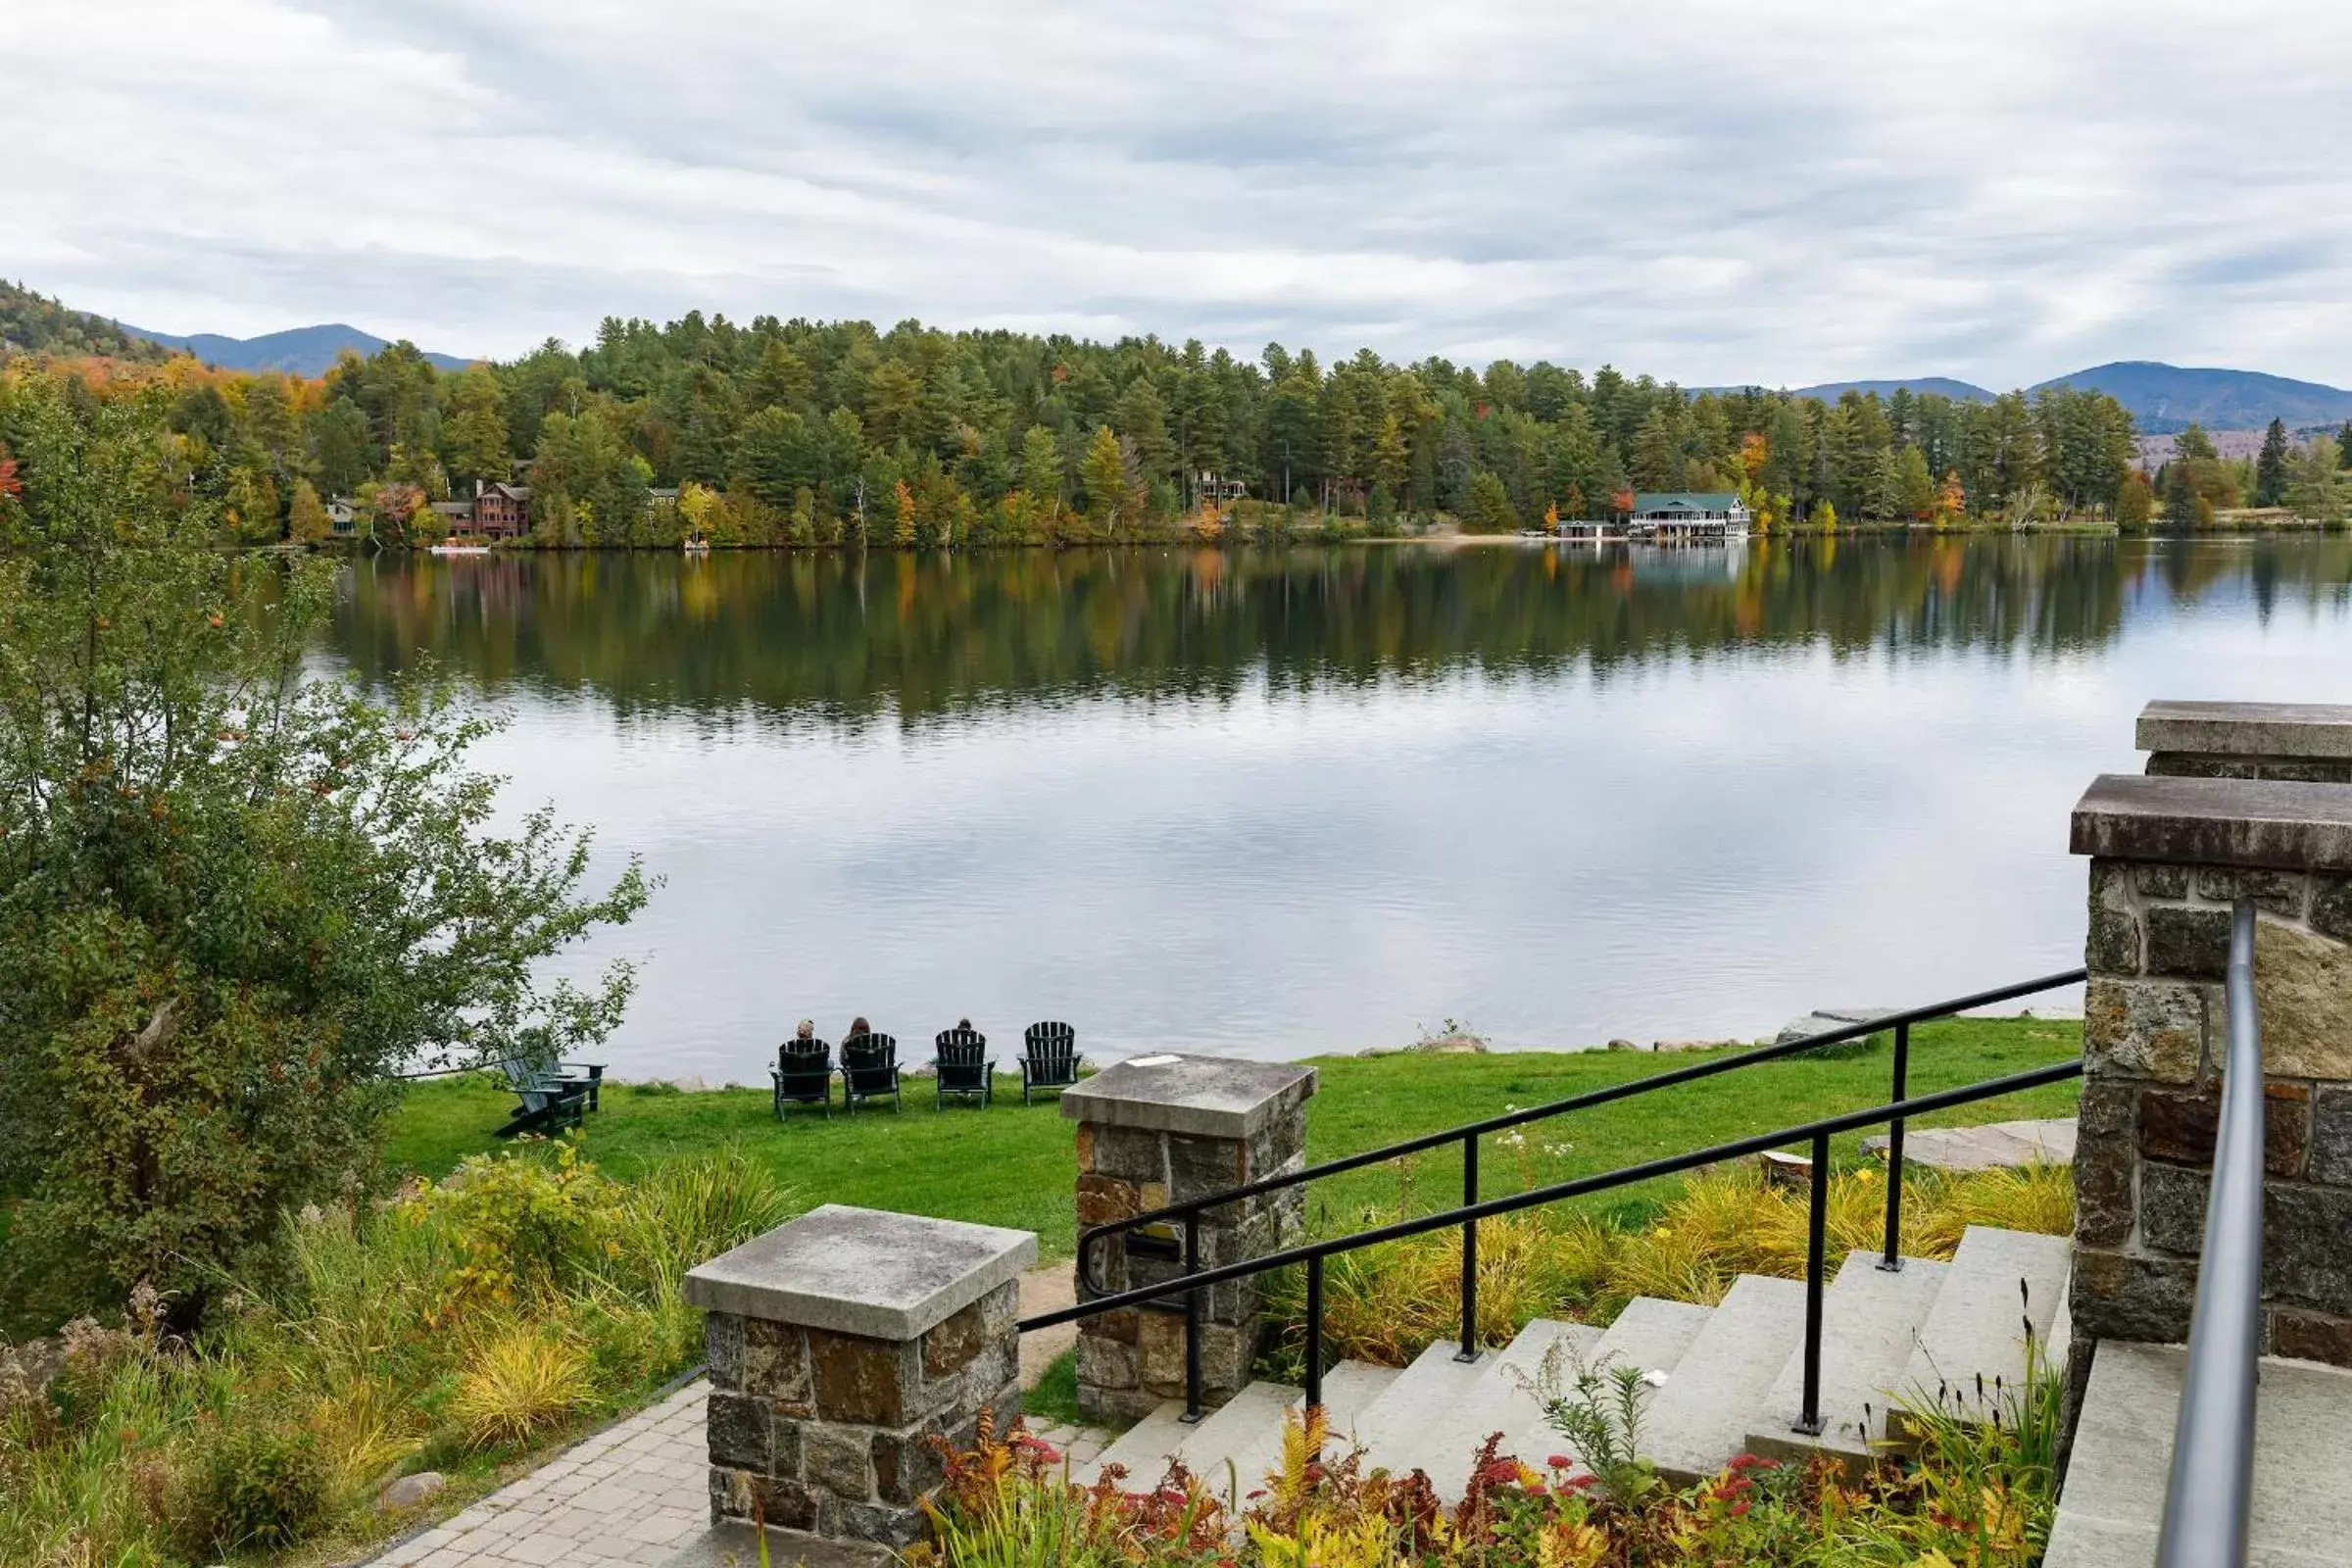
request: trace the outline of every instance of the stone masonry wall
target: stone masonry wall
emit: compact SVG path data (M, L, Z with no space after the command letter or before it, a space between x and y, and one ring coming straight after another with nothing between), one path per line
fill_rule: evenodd
M1280 1114L1246 1140L1189 1135L1082 1121L1076 1131L1078 1223L1083 1229L1304 1166L1304 1115ZM1080 1320L1078 1345L1079 1403L1088 1415L1102 1418L1137 1418L1185 1392L1185 1320L1180 1302L1168 1306L1119 1310ZM1260 1345L1258 1281L1245 1278L1203 1292L1201 1348L1204 1396L1214 1406L1247 1385ZM1303 1239L1303 1188L1294 1188L1202 1213L1199 1256L1203 1268L1264 1254ZM1096 1273L1111 1293L1181 1277L1182 1258L1130 1257L1116 1238L1101 1247Z
M2352 760L2268 756L2208 755L2180 752L2160 752L2151 755L2145 771L2153 776L2252 779L2341 784L2352 783Z
M713 1520L751 1520L757 1506L768 1526L898 1545L913 1543L922 1528L917 1499L942 1479L932 1437L969 1447L983 1407L1008 1422L1018 1411L1017 1282L1007 1281L908 1342L883 1340L713 1310L706 1326L711 1391L707 1413Z
M2090 870L2084 1075L2076 1174L2078 1208L2073 1315L2078 1334L2156 1342L2182 1341L2189 1325L2216 1129L2227 1022L2224 987L2233 900L2251 896L2261 909L2254 960L2268 1101L2264 1249L2267 1350L2352 1367L2352 874L2093 858Z

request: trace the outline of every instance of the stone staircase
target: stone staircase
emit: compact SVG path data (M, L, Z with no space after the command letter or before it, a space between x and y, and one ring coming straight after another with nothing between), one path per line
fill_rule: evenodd
M2183 1348L2109 1340L2097 1346L2044 1568L2146 1568L2154 1562L2169 1475L2184 1357ZM2311 1362L2265 1357L2260 1368L2248 1562L2254 1568L2338 1568L2352 1559L2352 1491L2343 1484L2352 1449L2346 1417L2352 1414L2352 1372Z
M1792 1432L1801 1400L1805 1289L1799 1281L1742 1275L1714 1308L1648 1298L1635 1298L1607 1329L1538 1319L1509 1344L1463 1364L1452 1342L1439 1342L1402 1371L1347 1361L1326 1372L1323 1393L1334 1440L1362 1447L1366 1469L1423 1470L1444 1496L1459 1496L1474 1455L1490 1434L1502 1433L1501 1449L1542 1470L1553 1455L1576 1457L1528 1388L1551 1351L1589 1366L1639 1366L1652 1385L1642 1420L1642 1450L1669 1480L1687 1483L1714 1473L1741 1452L1784 1456L1817 1448L1857 1455L1890 1434L1896 1396L1946 1389L2013 1388L2025 1373L2027 1322L2043 1347L2066 1345L2063 1305L2072 1253L2068 1239L1972 1226L1949 1264L1909 1258L1898 1272L1883 1271L1877 1252L1850 1253L1825 1293L1820 1437ZM1181 1423L1182 1402L1164 1403L1074 1477L1089 1482L1102 1465L1125 1466L1132 1486L1149 1486L1177 1458L1214 1490L1247 1495L1279 1459L1284 1416L1301 1402L1298 1388L1259 1381L1195 1426Z

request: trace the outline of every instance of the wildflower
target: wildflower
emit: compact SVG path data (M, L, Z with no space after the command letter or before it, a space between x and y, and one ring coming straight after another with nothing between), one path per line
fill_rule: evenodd
M1873 1172L1867 1168L1861 1168L1854 1173L1856 1180L1865 1183L1872 1179Z
M1732 1460L1727 1468L1734 1471L1763 1470L1772 1471L1782 1467L1779 1461L1749 1453L1742 1453Z
M1554 1454L1549 1456L1546 1462L1549 1467L1556 1470L1565 1470L1571 1468L1575 1462L1571 1456L1564 1454Z
M1643 1385L1652 1389L1664 1387L1668 1381L1669 1375L1664 1369L1651 1368L1643 1371L1642 1378Z

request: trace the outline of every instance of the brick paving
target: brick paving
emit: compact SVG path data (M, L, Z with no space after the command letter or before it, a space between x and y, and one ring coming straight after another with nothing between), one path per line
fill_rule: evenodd
M653 1565L664 1562L710 1523L704 1425L708 1384L698 1381L646 1410L578 1444L546 1465L372 1560L375 1568L497 1568L501 1565Z
M509 1568L513 1565L561 1565L594 1568L662 1564L710 1525L704 1410L710 1386L699 1380L641 1412L584 1441L536 1470L371 1560L369 1568ZM1038 1424L1031 1430L1068 1457L1074 1471L1085 1471L1109 1444L1113 1434L1089 1428ZM1033 1313L1068 1303L1070 1288L1068 1265L1033 1271L1022 1279L1022 1309ZM1067 1326L1025 1337L1022 1381L1027 1386L1075 1337Z

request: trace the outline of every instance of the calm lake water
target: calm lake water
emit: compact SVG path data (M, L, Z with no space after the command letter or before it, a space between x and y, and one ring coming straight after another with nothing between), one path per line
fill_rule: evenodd
M605 1053L618 1074L751 1081L800 1015L836 1039L855 1012L913 1043L966 1014L1008 1049L1031 1019L1066 1017L1100 1057L1164 1048L1276 1056L1401 1044L1452 1017L1510 1047L1761 1035L1815 1004L1921 1003L2080 963L2084 868L2066 854L2068 809L2095 773L2138 770L2132 718L2150 697L2352 701L2352 541L1845 540L1706 550L1386 547L935 556L581 557L361 563L334 634L338 657L375 676L429 655L468 674L513 722L486 754L527 802L596 827L607 865L633 852L667 882L642 920L598 946L644 965L632 1016Z

